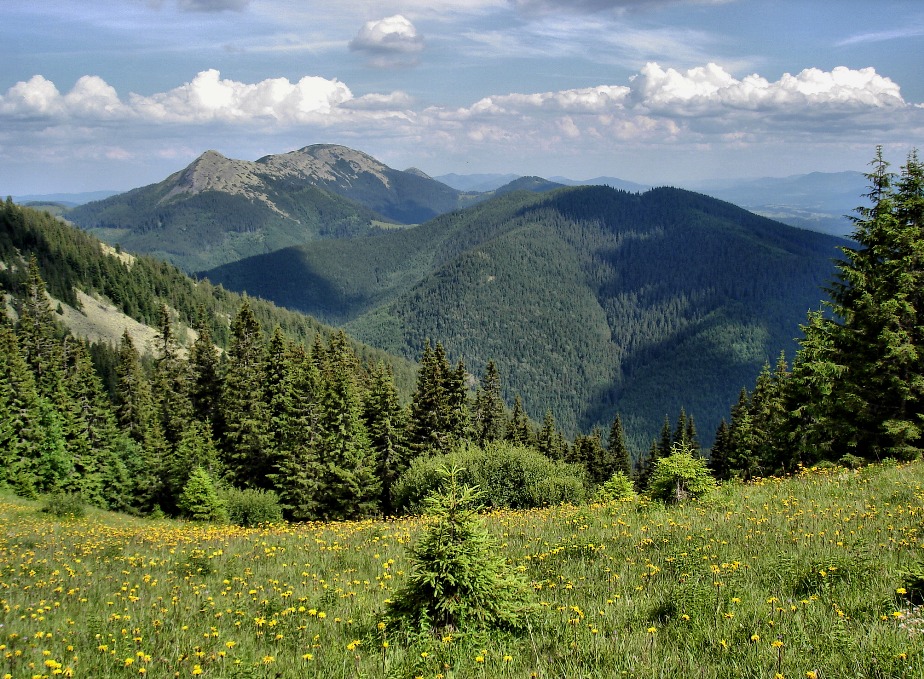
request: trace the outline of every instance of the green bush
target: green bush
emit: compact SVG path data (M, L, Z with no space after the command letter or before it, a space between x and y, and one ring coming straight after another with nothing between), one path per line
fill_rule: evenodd
M196 521L205 521L219 523L225 523L228 519L227 510L223 501L216 490L213 482L207 471L201 467L196 467L191 473L187 482L177 502L177 506L183 516Z
M672 449L672 454L657 461L649 483L649 491L652 499L673 503L680 502L686 499L701 497L715 488L717 483L710 473L705 460L693 454L686 444L677 444Z
M430 494L425 502L427 512L436 519L419 538L411 551L411 569L407 581L387 604L386 621L391 629L408 632L421 631L439 634L446 631L456 634L471 630L496 629L518 630L522 628L532 607L530 587L527 581L507 564L493 539L480 522L477 515L480 491L460 483L461 469L454 467L450 470L438 467L437 472L443 480L443 491Z
M636 494L633 482L623 471L617 471L605 482L600 487L595 495L595 500L599 502L607 502L627 500L634 498Z
M254 489L247 489L227 488L220 491L220 496L225 505L230 522L237 525L249 527L267 524L280 523L283 517L278 495L274 492Z
M80 518L86 515L86 507L84 499L80 494L57 491L48 496L45 500L42 506L41 511L52 515L58 518Z
M440 489L446 478L437 471L442 468L459 467L458 483L478 486L482 493L481 501L487 507L520 509L581 502L586 499L585 473L582 467L551 460L533 449L504 442L494 442L482 448L470 444L446 455L415 459L410 466L397 480L392 489L393 506L399 510L418 512L422 510L425 498Z

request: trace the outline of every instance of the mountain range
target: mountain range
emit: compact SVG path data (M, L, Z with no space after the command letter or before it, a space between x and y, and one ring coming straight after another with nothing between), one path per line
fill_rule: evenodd
M604 425L619 411L635 444L641 445L657 432L665 416L684 408L696 416L707 442L743 386L750 384L765 362L775 360L781 349L793 354L795 338L808 310L819 306L822 285L831 278L839 239L781 224L700 194L665 187L637 195L604 186L561 188L547 193L509 192L462 211L453 212L416 227L357 238L317 241L229 264L201 273L215 284L261 296L343 327L355 338L406 357L418 357L427 338L441 341L451 356L461 358L476 375L493 359L505 380L507 402L521 394L530 416L539 420L548 409L568 434Z
M476 375L493 359L504 377L508 402L521 395L533 419L552 411L563 430L571 435L607 423L618 410L635 445L641 445L682 407L696 416L706 442L742 387L753 383L756 373L783 350L793 353L798 327L808 310L818 307L841 240L760 217L728 203L698 193L671 188L646 189L611 177L581 187L536 177L519 177L495 187L487 176L476 177L483 192L453 188L416 170L397 171L362 153L342 146L317 145L252 162L233 160L211 151L162 182L71 210L67 217L110 243L165 258L228 289L249 293L346 328L357 339L408 359L418 358L427 339L440 342Z

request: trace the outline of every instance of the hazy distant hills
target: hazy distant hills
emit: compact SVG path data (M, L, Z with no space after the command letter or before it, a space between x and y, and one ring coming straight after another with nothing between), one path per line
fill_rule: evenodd
M853 225L848 216L855 214L854 209L865 202L862 196L868 192L868 181L863 173L848 171L835 173L823 173L817 172L778 178L703 182L689 187L716 197L732 202L749 210L799 227L841 236L852 234Z
M783 349L791 350L807 309L818 308L822 287L831 277L839 240L765 219L724 202L679 189L658 189L639 194L595 186L558 189L549 193L513 192L412 228L336 240L319 241L243 260L208 271L210 280L343 325L358 339L410 358L418 356L427 337L443 342L452 358L461 358L478 375L489 358L498 363L509 397L521 394L532 417L539 418L550 408L568 433L606 423L618 409L635 441L643 442L682 407L694 414L707 441L742 387L751 384L760 367Z

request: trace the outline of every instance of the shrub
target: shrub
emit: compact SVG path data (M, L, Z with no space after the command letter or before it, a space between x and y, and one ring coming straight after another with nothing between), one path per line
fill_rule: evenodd
M52 515L58 518L80 518L86 515L86 508L84 499L80 494L57 491L47 497L43 504L41 511Z
M248 527L282 522L283 517L278 495L272 491L249 489L226 488L222 490L219 495L225 504L230 522L237 525Z
M672 449L671 455L657 460L649 485L649 490L652 498L670 503L679 502L689 498L701 497L716 487L716 482L709 472L706 461L694 455L686 444L676 444Z
M579 503L585 500L585 473L582 467L551 460L533 449L504 442L488 443L484 448L468 445L446 455L415 459L394 484L392 490L393 505L396 509L415 512L422 510L425 498L440 489L445 480L438 469L454 467L459 469L457 479L460 484L477 485L482 491L481 501L487 507L522 509L566 503Z
M631 499L636 496L633 482L623 471L617 471L606 481L600 486L595 496L595 500L599 502L606 502L619 501Z
M430 494L426 500L426 509L436 520L418 539L411 551L411 570L407 581L387 605L387 624L393 629L409 631L419 630L437 633L443 631L464 632L468 630L496 628L514 630L522 628L530 609L530 590L527 582L507 565L496 544L477 517L480 492L471 486L460 484L461 468L453 467L450 471L440 467L436 470L445 483L443 492Z
M228 518L227 510L224 503L216 490L212 479L202 467L196 467L192 472L177 502L177 506L182 515L193 520L221 523L227 522Z

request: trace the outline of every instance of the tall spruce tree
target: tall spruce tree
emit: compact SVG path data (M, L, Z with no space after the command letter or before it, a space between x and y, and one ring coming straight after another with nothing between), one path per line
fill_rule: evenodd
M278 348L270 348L270 365L284 361L286 365L279 383L267 384L270 391L269 405L274 441L276 470L271 479L288 518L299 521L321 519L322 489L324 474L321 462L323 438L321 427L322 387L321 373L312 356L308 355L302 346L289 343L285 358L280 358ZM269 367L268 374L280 374L279 368ZM322 347L319 353L325 354Z
M501 392L501 380L494 360L489 360L482 378L480 387L476 394L472 423L473 438L478 445L483 447L488 442L500 440L504 437L506 420Z
M409 429L409 445L413 456L442 454L450 452L454 446L465 434L464 396L465 392L464 377L459 375L459 370L453 371L447 359L443 346L438 342L433 348L427 340L420 364L416 390L411 403Z
M267 489L271 487L270 475L277 471L272 467L270 430L262 388L266 349L259 323L254 315L249 303L245 298L233 322L224 381L219 406L225 431L222 443L223 460L235 485L244 488Z
M406 428L405 413L399 402L393 376L390 367L381 362L371 370L371 381L363 399L363 419L369 437L369 441L376 458L377 466L376 474L381 485L380 508L385 515L391 515L394 511L391 500L391 489L394 483L409 464L406 440Z
M608 460L611 466L611 471L609 476L618 471L624 473L627 477L631 477L632 471L632 463L631 456L626 443L620 415L617 413L614 418L610 428L607 448L608 454Z
M829 406L825 412L815 412L822 419L814 434L828 444L827 456L854 454L871 460L889 457L908 459L918 456L922 443L922 420L924 416L924 225L924 171L915 151L910 153L896 183L879 148L871 164L869 206L858 208L854 221L853 246L841 248L845 259L839 263L837 277L829 292L833 318L816 318L807 325L805 342L817 350L823 347L822 353L812 357L814 364L807 369L794 365L793 373L803 398Z
M511 416L507 423L505 439L517 445L526 446L533 446L533 437L531 424L523 406L521 397L516 394Z
M323 479L320 489L319 507L324 519L352 519L376 514L381 493L381 487L376 473L377 460L361 416L361 405L355 380L356 358L349 349L344 333L340 332L332 338L327 349L323 384L320 426L322 437L320 457Z

